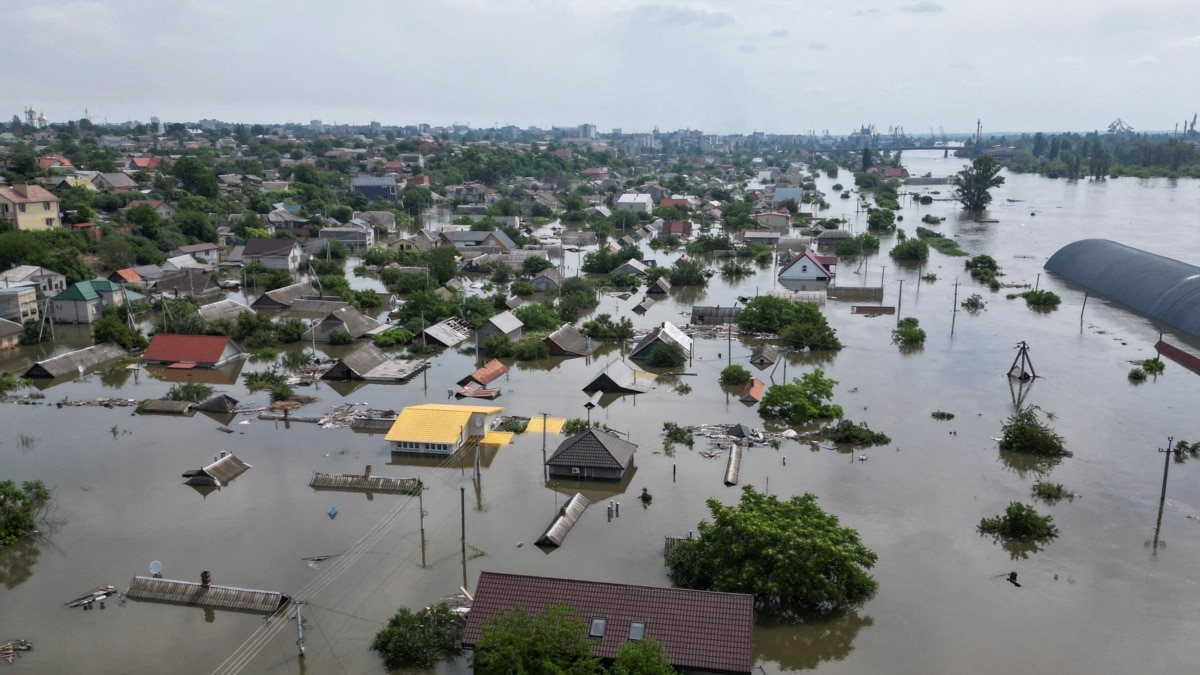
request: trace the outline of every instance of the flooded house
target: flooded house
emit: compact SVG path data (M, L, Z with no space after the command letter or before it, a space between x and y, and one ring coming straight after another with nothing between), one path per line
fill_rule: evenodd
M339 332L349 334L354 340L369 337L388 328L388 326L371 317L365 315L355 308L348 305L334 310L312 326L302 335L302 341L329 342L331 335Z
M552 478L593 479L620 480L632 464L637 445L620 438L614 434L604 430L591 428L563 441L546 461L548 475Z
M552 356L567 356L574 357L591 355L596 349L591 339L585 336L573 324L565 323L542 340L547 345Z
M692 338L686 334L680 329L669 322L664 322L641 339L633 348L628 357L633 360L643 360L649 357L650 352L656 345L664 343L677 345L682 348L685 358L690 358L693 345Z
M94 279L75 283L51 298L49 304L49 315L57 323L88 324L95 323L102 315L104 308L111 306L119 307L129 302L134 302L146 299L143 295L127 290L122 286L106 279Z
M582 620L588 628L588 643L593 655L607 662L615 659L622 643L650 638L662 645L671 666L684 672L750 675L754 663L753 646L754 599L752 595L512 574L483 571L480 575L461 639L464 648L473 649L486 626L496 617L519 607L531 614L539 614L555 606L566 605L572 609L572 618Z
M107 342L74 351L37 362L24 373L24 377L31 378L53 379L79 376L91 369L128 355L125 349L113 342Z
M317 295L316 290L310 282L300 282L265 292L251 303L251 307L256 310L267 309L288 309L297 300L304 297L312 297Z
M442 456L450 456L468 444L481 441L491 429L497 417L505 408L498 406L488 406L441 404L422 404L403 408L384 438L392 445L392 452Z
M15 322L7 319L0 319L0 351L17 347L24 332L24 326L20 323Z
M478 349L482 348L488 337L495 336L502 336L513 342L519 342L522 338L523 322L519 319L508 309L491 317L481 326L476 331L476 345Z
M229 336L207 335L194 335L159 333L152 336L149 344L142 356L142 361L148 365L164 365L176 369L197 368L215 368L231 362L244 356L244 352Z

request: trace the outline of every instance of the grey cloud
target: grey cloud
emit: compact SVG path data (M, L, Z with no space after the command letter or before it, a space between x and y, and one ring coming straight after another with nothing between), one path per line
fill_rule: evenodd
M903 11L911 13L930 13L941 12L944 8L940 5L931 2L924 1L913 4L899 7Z

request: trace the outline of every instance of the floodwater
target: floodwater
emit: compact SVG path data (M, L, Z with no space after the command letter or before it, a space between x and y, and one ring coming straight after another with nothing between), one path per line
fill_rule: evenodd
M1200 462L1173 464L1157 547L1155 524L1166 436L1197 440L1197 376L1168 361L1166 374L1138 386L1127 382L1130 361L1151 357L1159 329L1149 321L1069 287L1040 269L1046 258L1066 242L1102 236L1191 262L1200 261L1200 242L1190 231L1200 220L1200 185L1195 181L1121 179L1093 184L1012 175L995 193L994 223L960 222L950 201L902 209L910 234L925 212L949 216L940 227L971 252L994 255L1010 282L1037 284L1063 296L1063 306L1044 315L973 283L958 260L935 253L923 270L897 265L884 254L840 270L843 283L885 284L886 303L919 320L929 335L923 350L903 354L889 339L896 317L851 316L848 303L830 302L824 309L846 347L833 356L793 356L786 365L789 379L817 364L839 382L834 396L847 415L893 437L891 445L854 452L813 451L797 442L749 450L742 461L741 482L784 496L810 491L878 553L879 594L858 609L800 626L758 625L754 656L763 673L813 669L826 673L1174 673L1194 669L1200 550ZM367 673L384 671L369 647L372 636L400 605L421 606L474 584L481 569L655 585L669 584L662 558L663 535L686 535L707 513L706 498L735 503L740 490L722 485L725 463L683 448L662 452L661 422L762 424L755 411L716 384L717 373L730 361L748 363L750 343L698 339L683 396L664 383L645 395L619 397L590 412L638 444L636 474L620 484L545 484L540 463L562 438L532 434L484 455L479 484L473 481L472 461L392 460L382 436L241 418L227 435L204 413L189 419L131 415L129 408L4 405L0 410L0 477L43 480L55 488L55 525L43 536L0 554L0 639L26 638L37 647L17 666L32 672L138 673L142 672ZM61 604L103 583L124 588L157 559L166 578L196 580L208 569L217 584L284 591L304 601L306 658L297 660L295 624L248 614L128 601L85 612ZM498 402L510 415L584 417L582 384L619 352L593 358L513 365ZM449 351L408 385L313 389L320 401L297 413L316 415L347 401L386 409L446 400L446 391L474 367L474 357ZM1082 495L1038 510L1052 514L1062 535L1038 550L1011 549L975 533L976 524L1016 500L1031 502L1030 485L1041 475ZM993 439L1018 398L1049 413L1075 456L1047 466L1000 455ZM377 474L423 479L424 545L417 497L314 491L306 486L312 471L359 473L369 463ZM735 286L714 277L708 289L661 301L634 324L685 323L692 303L720 305L776 287L767 269ZM104 396L141 399L160 396L169 387L142 369L47 388L46 402ZM181 484L180 473L206 464L221 449L235 452L254 467L225 488L205 494ZM595 502L559 549L545 552L532 545L563 501L578 489ZM1040 379L1018 390L1005 377L1019 341L1027 342ZM904 162L914 174L947 175L964 163L937 153L908 152ZM956 280L958 300L979 292L989 304L977 316L952 311ZM833 207L861 228L865 221L821 179ZM599 311L626 315L639 298L604 298ZM218 388L250 404L267 402L238 384ZM460 544L460 499L466 510L466 562ZM7 355L2 366L14 369L31 356ZM783 382L783 363L758 376ZM605 516L609 499L622 503L619 518ZM654 497L647 508L635 499L645 486ZM947 423L929 417L937 409L957 415ZM301 558L340 554L314 567ZM939 280L917 284L922 270ZM1017 571L1020 588L1003 579ZM461 662L441 671L466 672Z

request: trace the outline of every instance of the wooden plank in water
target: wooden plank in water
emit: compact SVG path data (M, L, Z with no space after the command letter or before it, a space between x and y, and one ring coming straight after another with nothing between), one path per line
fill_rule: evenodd
M866 315L870 316L877 315L894 315L896 311L895 306L861 305L853 305L851 308L851 313L857 315Z
M266 614L273 613L290 600L289 596L279 592L213 585L205 587L201 583L141 576L135 576L125 596L135 600L208 607Z
M1196 374L1200 374L1200 359L1181 349L1160 339L1155 345L1156 351L1160 354L1166 356Z

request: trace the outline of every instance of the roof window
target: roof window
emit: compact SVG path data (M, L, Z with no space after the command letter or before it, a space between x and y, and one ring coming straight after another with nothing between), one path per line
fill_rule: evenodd
M605 632L606 622L606 618L597 617L593 617L590 624L589 637L596 638L603 638Z

